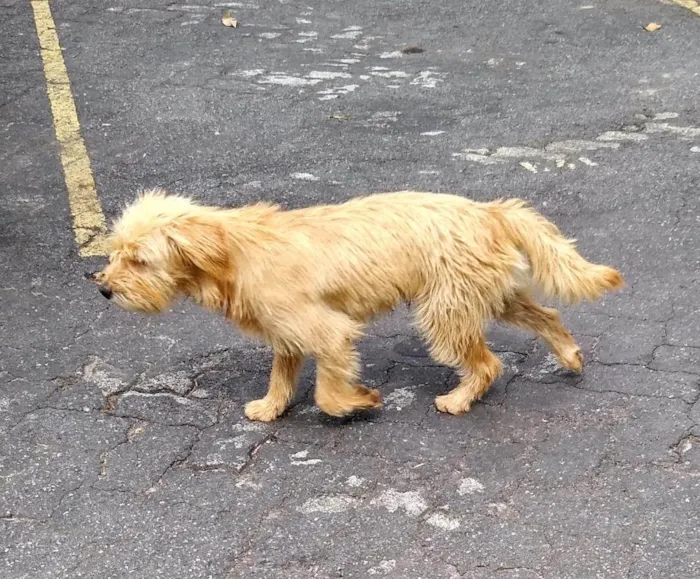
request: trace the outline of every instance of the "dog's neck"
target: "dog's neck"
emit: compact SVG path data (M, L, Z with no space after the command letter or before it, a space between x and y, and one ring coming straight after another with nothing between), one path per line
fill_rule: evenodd
M199 305L209 310L222 313L226 318L234 322L246 333L259 335L261 330L255 315L247 305L239 274L241 267L246 268L246 264L253 254L258 252L261 246L279 239L271 219L279 210L278 206L263 204L256 204L228 210L219 210L215 212L217 222L226 230L226 242L228 257L228 264L224 271L216 276L196 268L182 286L183 293Z

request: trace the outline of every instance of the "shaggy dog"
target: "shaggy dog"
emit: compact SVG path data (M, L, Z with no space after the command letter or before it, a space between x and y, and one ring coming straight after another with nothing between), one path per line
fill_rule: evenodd
M96 277L103 295L129 311L160 312L179 296L189 297L206 308L220 311L246 333L265 339L275 351L267 396L246 404L245 413L252 420L273 421L283 413L295 391L297 376L305 356L313 356L317 363L315 400L320 409L332 416L343 416L355 410L381 407L381 393L358 384L358 357L355 346L365 323L405 301L411 304L416 323L436 361L455 368L461 377L458 387L434 400L438 410L454 414L467 412L472 402L481 398L503 369L499 360L488 348L483 334L488 321L499 319L530 331L543 339L564 367L579 372L584 364L581 352L570 333L563 327L557 310L541 306L533 297L534 291L570 304L594 299L625 284L618 270L586 261L552 223L518 199L478 203L453 195L407 192L377 194L340 204L287 211L266 203L230 209L201 206L188 199L152 189L135 201L115 224L109 263Z

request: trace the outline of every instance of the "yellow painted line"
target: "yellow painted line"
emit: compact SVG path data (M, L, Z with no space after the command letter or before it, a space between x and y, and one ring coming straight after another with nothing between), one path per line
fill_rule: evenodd
M695 0L670 0L675 4L687 9L700 17L700 3Z
M31 5L33 10L45 75L49 100L67 189L73 228L80 252L83 257L107 254L105 218L98 198L90 161L85 144L81 136L78 117L62 52L48 0L32 0Z

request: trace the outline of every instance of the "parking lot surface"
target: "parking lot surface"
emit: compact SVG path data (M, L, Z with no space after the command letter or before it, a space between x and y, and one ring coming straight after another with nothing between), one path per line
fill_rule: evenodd
M636 1L462 2L290 1L191 4L126 0L0 1L0 576L6 579L85 578L251 579L355 577L509 579L690 579L700 576L700 164L700 18L690 2ZM233 205L267 199L291 207L341 201L364 193L409 189L460 194L475 199L524 197L578 241L585 257L620 268L629 286L596 304L564 309L564 320L584 349L586 370L580 377L559 369L542 344L514 329L495 326L488 336L507 369L482 402L461 418L437 414L432 399L456 383L452 372L431 362L404 309L370 327L361 345L364 383L382 389L385 408L340 421L322 416L312 403L313 365L306 365L293 407L275 424L252 423L243 416L244 403L265 394L271 359L269 350L244 338L224 321L183 302L158 318L128 314L102 298L85 275L101 266L98 230L83 234L80 220L113 219L141 187L161 186L207 203ZM36 17L50 7L60 51L38 43L53 28ZM51 80L64 62L72 91L51 90ZM72 97L80 124L72 125L70 109L52 106ZM221 24L224 9L236 16L238 28Z

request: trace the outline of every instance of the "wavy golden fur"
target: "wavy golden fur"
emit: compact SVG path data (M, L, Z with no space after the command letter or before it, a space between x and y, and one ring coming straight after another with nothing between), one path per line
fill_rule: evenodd
M622 277L614 268L588 263L551 222L519 200L478 203L453 195L407 192L377 194L340 204L285 211L274 205L261 204L229 209L200 206L189 199L152 189L133 203L114 226L110 264L97 276L103 293L128 310L158 313L179 296L188 297L208 309L220 311L245 332L265 339L275 351L268 395L247 405L245 411L249 419L271 421L283 413L294 393L298 371L306 355L317 360L316 404L326 413L339 417L356 409L380 407L380 392L358 385L358 357L354 346L367 322L403 302L411 303L415 320L435 360L458 370L461 379L458 387L434 400L439 411L464 414L502 372L501 362L487 347L483 331L490 320L500 319L535 333L545 341L563 366L580 372L584 358L570 333L562 326L558 311L539 305L532 296L534 290L567 303L598 299L604 292L622 287Z

